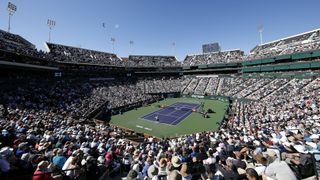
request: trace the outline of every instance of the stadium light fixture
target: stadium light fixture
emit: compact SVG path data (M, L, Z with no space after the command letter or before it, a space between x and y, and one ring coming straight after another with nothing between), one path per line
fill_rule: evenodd
M113 54L114 52L114 47L116 40L114 37L111 37L111 40L113 48Z
M130 40L129 42L130 50L131 52L132 50L132 48L134 44L134 41ZM132 52L129 53L131 54Z
M263 41L262 36L262 32L263 34L264 29L263 25L259 25L258 27L258 31L260 35L260 45L262 45Z
M54 27L55 27L56 23L56 21L49 19L47 20L47 24L49 28L49 37L48 41L50 44L51 40L51 32Z
M175 53L175 49L176 43L174 42L171 43L172 49L173 56Z
M8 2L7 11L8 9L9 15L8 30L8 32L10 32L11 26L11 17L17 10L17 6L10 2Z

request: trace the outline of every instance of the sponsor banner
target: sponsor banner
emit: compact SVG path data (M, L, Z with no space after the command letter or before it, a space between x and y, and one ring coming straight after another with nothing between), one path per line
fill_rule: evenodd
M203 99L205 97L202 95L192 95L191 97L195 98L199 98Z

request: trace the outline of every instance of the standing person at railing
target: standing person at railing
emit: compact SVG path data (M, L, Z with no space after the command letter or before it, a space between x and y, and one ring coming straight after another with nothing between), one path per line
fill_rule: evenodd
M40 161L42 162L38 163L37 168L33 175L32 180L58 180L62 179L62 176L60 175L54 175L51 173L54 168L54 165L49 163L48 161Z
M62 169L64 164L65 164L66 160L67 160L65 156L63 156L63 151L62 149L58 149L57 154L57 155L53 157L53 164L59 168L60 169Z
M37 166L37 168L33 175L33 180L52 180L52 178L50 174L49 175L47 167L49 166L49 162L47 161L41 161Z
M79 176L79 166L77 164L78 158L76 153L73 153L73 156L69 157L69 158L64 165L62 169L70 179L72 179Z

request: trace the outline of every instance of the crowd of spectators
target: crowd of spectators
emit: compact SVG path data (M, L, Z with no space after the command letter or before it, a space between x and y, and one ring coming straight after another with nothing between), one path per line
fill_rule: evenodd
M274 79L268 78L246 78L238 77L234 78L224 77L186 77L182 82L182 93L192 95L190 94L203 95L217 95L234 97L239 98L245 98L253 100L257 100L262 99L282 88L288 86L292 81L296 81L298 79L292 79L284 78L282 79L278 78Z
M131 55L125 62L115 54L86 49L78 47L74 47L63 45L51 43L46 42L46 46L49 52L45 52L41 50L38 51L35 46L20 36L0 30L0 49L24 55L43 59L63 63L74 63L76 64L81 63L99 65L111 65L115 66L138 67L172 67L181 66L181 63L173 56L145 56Z
M237 109L235 118L229 122L229 127L244 127L243 131L263 137L269 137L270 142L265 144L268 146L278 144L284 153L281 154L283 160L285 160L290 166L297 167L307 166L312 161L305 162L306 156L310 153L319 152L318 144L319 136L319 98L320 88L319 84L320 78L315 79L293 79L285 86L259 101L255 101L248 103L242 103L238 102L236 106L233 106ZM263 130L260 131L255 132L251 130L256 128ZM267 130L268 128L269 133L264 132L263 129Z
M132 55L125 62L115 54L111 53L103 52L81 48L51 43L45 43L49 50L49 52L45 52L41 50L37 50L34 45L20 36L0 30L0 49L25 55L58 62L71 63L82 63L100 65L108 65L132 67L174 67L182 65L174 56L154 56ZM260 45L258 45L251 51L249 55L244 55L244 52L240 50L234 50L186 56L183 65L192 66L195 65L219 63L226 63L243 61L262 58L272 57L276 56L320 49L320 30L315 30L306 33Z
M143 89L145 93L152 93L150 94L159 93L169 93L180 92L180 86L181 82L180 79L174 78L166 78L164 77L160 79L158 78L156 78L149 80L146 79L142 81L138 81L137 86L139 86Z
M248 175L248 167L253 168L259 177L274 176L272 179L297 179L305 178L314 174L312 165L311 154L319 151L320 114L319 107L320 95L320 78L314 79L290 79L292 80L277 79L273 80L269 79L263 79L257 80L253 79L245 80L241 82L237 79L230 80L229 78L228 82L234 82L235 87L243 86L246 89L254 89L245 91L240 88L237 92L244 92L243 96L252 92L258 92L247 96L259 101L244 102L236 100L232 107L232 111L236 115L228 119L230 120L221 127L225 127L219 133L224 135L227 145L226 149L230 146L237 146L237 140L249 142L250 145L240 150L240 155L251 156L251 160L256 162L253 167L249 165L247 157L241 159L243 167L246 167L247 171L243 171L239 162L232 165L237 166L237 171L233 171L241 174L240 170ZM269 162L270 155L278 160ZM237 155L238 152L233 150L233 154ZM255 88L264 86L266 88ZM234 87L233 85L228 87Z
M50 60L59 61L57 62L78 63L97 64L102 65L121 65L122 63L121 59L116 56L118 55L115 54L97 51L82 48L56 44L50 43L46 43L47 47L49 48L49 52L47 55Z
M260 45L257 45L252 51L251 49L250 55L245 58L246 60L262 58L269 57L273 57L278 55L291 54L301 52L305 52L313 50L316 50L320 48L320 30L315 30L309 32L290 37L264 44Z
M205 64L220 63L224 63L244 61L273 57L281 55L298 53L301 52L306 52L320 49L320 30L319 29L294 36L271 42L260 45L258 45L250 51L250 54L246 55L240 50L230 51L224 51L220 52L210 53L195 55L189 55L184 59L183 65L187 65L189 66Z
M240 77L238 78L213 77L204 77L198 76L200 77L187 77L182 81L182 85L183 87L181 92L184 94L189 94L189 95L193 94L202 95L212 95L233 96L239 96L238 92L245 89L251 89L247 87L253 84L258 80L256 79L245 79Z
M320 38L319 40L315 42L311 42L307 43L301 45L291 46L285 49L280 53L279 54L279 55L288 54L292 54L300 52L306 52L314 50L316 50L320 49Z
M228 51L224 51L220 52L209 53L194 55L188 55L185 59L183 63L183 65L187 65L191 66L196 65L206 64L221 63L225 63L242 61L242 58L244 54L244 52L240 50L232 50Z
M45 110L56 110L69 115L72 117L86 117L92 112L103 105L107 105L109 109L115 109L129 104L133 104L138 102L142 102L159 99L160 95L150 95L150 94L178 92L180 91L178 84L180 79L173 78L165 79L160 79L146 80L144 79L137 81L130 79L113 79L100 81L98 80L91 80L91 81L75 79L54 81L46 81L42 83L39 83L31 79L22 86L20 86L14 91L3 88L2 97L3 101L6 102L6 107L10 109L20 109L36 111Z
M20 54L29 56L38 57L44 57L45 55L46 54L42 51L37 51L37 50L34 45L22 37L18 35L6 32L2 30L0 30L0 49L3 50Z
M59 174L58 170L72 169L77 168L76 162L80 161L83 166L83 160L87 160L91 157L93 161L91 163L101 162L100 165L104 165L101 159L95 159L91 156L102 155L101 149L104 149L104 156L108 149L107 142L112 142L109 134L113 132L118 136L122 137L122 131L115 128L111 128L107 125L103 125L96 127L89 127L87 116L89 113L103 105L107 105L108 110L138 102L145 101L154 101L160 99L160 95L151 95L147 93L163 93L172 92L172 87L176 88L178 93L180 87L175 85L180 81L176 78L145 80L143 79L136 81L132 79L101 80L95 80L91 81L78 79L58 80L30 79L24 81L14 82L14 79L10 79L10 86L1 89L0 108L0 128L1 132L0 139L0 153L1 157L0 162L1 171L0 175L1 179L11 178L16 176L15 172L27 173L36 168L35 174L43 174L32 178L37 179L42 177L44 172L48 172L48 168L55 174ZM82 172L77 169L73 171L65 171L66 175L71 178L79 177ZM89 158L80 159L80 155L75 159L75 153L82 151L83 158L91 154ZM97 146L100 143L105 143L100 149L96 146L91 145L95 142ZM113 143L109 143L110 150L114 148ZM7 82L1 80L1 86L6 84ZM102 135L100 131L107 131L106 135ZM120 139L114 139L117 143ZM65 160L70 156L69 161ZM101 135L100 139L96 138ZM108 153L108 157L112 154ZM88 171L87 174L93 172Z
M220 79L217 77L214 77L210 78L206 88L204 92L205 95L215 95L218 88L219 82Z
M254 83L246 85L248 86L244 88L235 94L232 95L238 98L246 97L247 96L258 90L266 85L272 81L272 79L268 78L265 78L257 80L253 79Z
M194 91L198 84L200 80L201 79L195 78L190 78L192 79L186 78L182 84L183 84L187 85L184 88L184 89L183 93L186 94L190 94L188 95L195 94Z
M125 66L134 67L170 67L181 66L180 62L178 61L177 60L175 56L146 56L140 55L142 56L136 55L130 55L127 62L125 62Z
M206 89L209 82L209 78L201 78L196 87L194 91L194 94L200 94L204 93Z
M281 179L292 180L305 178L314 175L311 153L320 152L320 113L319 109L320 93L320 78L312 79L257 79L205 77L201 78L184 77L182 79L170 78L132 80L133 79L122 79L102 81L92 81L77 79L53 80L27 79L22 83L1 81L0 114L0 179L13 179L20 175L22 179L82 179L107 179L111 176L124 176L127 180L186 179ZM244 97L255 101L236 101L232 104L230 117L221 122L219 130L186 135L170 139L145 138L144 142L134 143L125 138L127 133L121 128L104 124L94 124L87 118L90 113L102 106L112 109L143 101L157 100L161 96L152 93L170 93L180 91L185 94L217 95L234 96L239 98ZM47 43L53 50L45 57L57 58L53 60L62 62L123 65L115 55L111 54ZM203 62L207 64L225 61L242 60L238 52L232 53L188 56L185 63L195 65ZM2 31L0 48L30 55L37 50L26 48L24 42L11 35L4 35ZM155 57L132 56L128 63L132 63L132 66L173 66L176 60L171 57L155 60ZM318 40L318 33L304 36L308 40ZM271 49L275 46L271 45L259 50ZM290 53L303 50L291 48ZM12 50L7 44L16 44ZM313 44L311 48L319 48Z
M35 48L35 46L31 43L22 37L18 35L6 32L2 30L0 30L0 39L7 40L5 41L12 42L14 44L24 47Z
M206 92L208 87L223 88L211 83L218 82L223 84L223 80L216 77L207 77L197 82L189 78L185 78L181 80L172 78L130 81L84 82L78 81L37 82L30 80L28 84L18 86L10 91L3 89L0 107L0 124L1 136L0 155L1 179L6 179L25 174L30 178L30 172L34 172L33 179L60 179L64 177L71 179L106 179L112 176L118 177L123 175L127 179L210 179L218 178L231 179L298 179L314 175L310 153L319 152L320 115L319 108L320 79L294 79L281 82L284 80L242 80L236 78L231 82L237 82L244 88L254 88L255 83L268 85L272 91L267 96L256 93L260 100L249 102L235 101L232 106L231 111L232 116L221 123L220 130L186 135L171 139L145 138L143 143L134 143L125 139L126 131L120 128L102 124L88 124L84 117L77 118L77 115L94 108L107 101L112 107L116 107L146 98L157 98L150 95L144 95L144 92L165 92L175 86L179 90L179 85L184 84L192 85L194 91ZM181 82L190 80L189 84ZM206 88L197 85L205 86L207 82Z

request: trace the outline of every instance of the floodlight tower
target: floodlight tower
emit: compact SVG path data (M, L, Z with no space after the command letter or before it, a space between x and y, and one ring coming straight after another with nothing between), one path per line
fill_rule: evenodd
M9 17L8 28L8 32L10 32L11 26L11 16L16 12L17 8L18 7L10 2L8 2L7 11L8 9Z
M174 42L171 43L173 55L175 54L175 49L176 43Z
M131 51L132 51L132 48L134 44L134 41L130 40L129 42L130 50ZM131 52L129 52L131 53L133 52Z
M258 26L258 31L260 35L260 44L261 46L263 42L262 38L262 34L264 30L264 29L263 25L259 25L261 26Z
M49 39L48 41L50 44L51 40L51 32L54 27L55 27L56 23L56 21L49 19L47 20L47 24L49 28Z
M113 47L113 54L114 52L114 47L116 40L113 36L111 39L111 40Z

